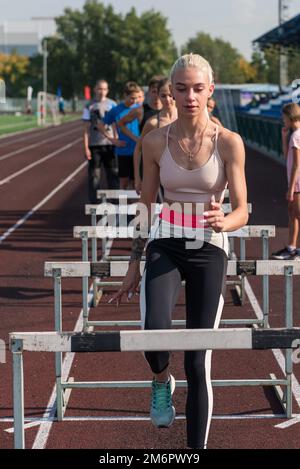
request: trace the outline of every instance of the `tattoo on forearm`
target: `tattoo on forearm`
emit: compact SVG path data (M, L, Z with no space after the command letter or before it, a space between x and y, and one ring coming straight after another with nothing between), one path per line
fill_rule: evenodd
M147 239L145 238L138 237L133 240L132 249L130 260L131 261L133 261L140 260L142 256Z

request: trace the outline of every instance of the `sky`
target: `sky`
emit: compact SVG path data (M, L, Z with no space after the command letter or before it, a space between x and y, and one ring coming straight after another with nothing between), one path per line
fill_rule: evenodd
M213 37L218 37L230 42L236 48L249 60L252 52L251 41L278 25L278 0L145 0L102 0L105 5L111 4L116 12L127 13L133 5L139 14L144 11L152 8L162 13L168 20L168 27L171 32L176 44L179 48L200 31L208 33ZM41 16L55 17L61 15L65 7L69 7L73 9L81 9L86 0L0 0L0 22L5 20L10 21L27 20L32 17ZM300 0L286 0L289 5L289 16L293 17L300 12Z

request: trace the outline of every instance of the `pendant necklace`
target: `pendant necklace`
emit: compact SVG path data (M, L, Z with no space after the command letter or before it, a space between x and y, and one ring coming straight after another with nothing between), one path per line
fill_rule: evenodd
M195 156L199 153L202 147L204 135L208 125L209 119L210 118L208 118L205 126L201 134L200 143L199 147L198 147L195 152L194 149L192 151L188 149L187 148L183 142L182 139L178 139L178 143L181 149L184 153L188 155L189 159L189 161L192 161ZM178 124L178 120L177 123L177 129L179 128Z

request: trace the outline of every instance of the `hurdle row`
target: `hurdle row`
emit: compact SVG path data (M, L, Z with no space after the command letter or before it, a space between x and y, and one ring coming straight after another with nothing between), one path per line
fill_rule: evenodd
M105 213L104 208L106 205L108 200L118 200L122 210L127 206L127 200L139 200L140 197L135 190L101 190L103 189L97 191L97 197L101 202L97 205L91 205L89 204L85 206L85 214L91 216L91 226L97 227L97 216L103 215L102 221L108 218L108 213ZM245 303L246 296L245 289L245 282L243 276L239 280L231 281L231 283L235 286L241 305ZM266 317L268 308L267 297L268 299L268 280L266 276L263 280L263 288L264 292L263 301L263 305L264 317ZM102 293L98 291L95 278L93 281L93 306L96 307ZM245 239L240 236L240 260L246 260L246 246ZM95 236L92 240L92 261L97 263L97 239ZM108 238L102 237L102 258L105 258L106 249ZM225 214L231 212L232 210L230 203L225 203L222 208ZM135 215L136 211L136 204L131 204L127 215ZM230 253L234 253L234 238L229 236ZM224 201L230 201L230 193L227 188L224 192ZM114 211L114 226L116 223L116 218L120 215ZM248 212L252 214L252 205L248 203ZM157 205L156 214L160 213L159 203ZM127 260L125 255L122 259L119 257L114 260ZM268 259L268 251L263 257L263 259ZM84 254L82 260L88 260ZM126 215L124 211L121 215ZM108 256L108 259L112 256Z
M133 238L134 234L134 227L101 226L97 226L76 226L73 230L73 236L82 240L82 261L88 261L89 241L91 239L92 244L99 239L124 239ZM238 230L228 233L229 239L239 239L245 243L246 239L255 238L261 238L262 244L262 260L268 260L269 256L269 237L275 237L275 226L246 226ZM224 324L232 324L249 325L257 324L264 327L268 327L269 321L269 279L267 275L262 276L263 290L263 315L262 319L247 319L225 320ZM94 306L97 305L103 293L104 286L117 286L119 285L105 282L101 279L93 278L93 298ZM244 304L245 290L244 284L245 280L244 275L240 275L239 279L231 280L227 280L227 285L234 285L240 287L240 296L241 304ZM103 261L114 262L129 261L129 256L106 256L101 257ZM84 294L88 296L88 281L87 279L83 281ZM97 262L97 257L96 250L92 248L92 262ZM83 306L84 313L84 317L88 316L86 302ZM245 252L241 252L241 260L245 260ZM100 286L100 293L98 289Z
M91 216L91 226L95 228L100 225L107 225L115 227L117 224L117 220L121 221L123 227L127 226L127 216L136 216L137 204L133 204L127 205L128 199L139 199L139 195L134 191L126 191L107 190L103 191L98 191L97 196L102 202L97 205L86 204L84 213ZM74 237L88 238L90 237L92 250L91 259L94 263L98 260L97 251L97 240L102 238L102 259L113 260L127 260L127 256L106 256L106 250L108 239L114 239L117 234L113 229L107 231L107 235L91 235L85 237L84 232L89 227L75 227L77 230L81 228L82 236L78 236L74 233ZM275 227L268 227L259 235L263 238L263 252L262 259L268 259L269 255L268 242L268 236L275 237ZM229 281L229 284L235 285L241 305L245 304L245 282L242 276L239 280ZM268 312L268 280L266 276L263 279L263 304L264 318L267 318ZM246 260L246 239L250 237L249 236L236 235L240 240L240 260ZM98 291L96 278L93 281L93 306L96 307L101 296ZM88 247L82 245L82 261L88 261ZM234 241L235 237L233 234L229 234L230 253L234 253ZM226 203L221 206L225 214L231 213L232 207L230 203ZM118 199L120 205L116 206L107 203L107 199ZM161 205L156 203L154 214L156 217L161 211ZM125 228L124 235L119 237L127 238L132 236L128 235ZM248 203L248 212L252 213L252 205ZM229 190L225 190L225 197L229 199ZM98 223L98 216L102 217Z
M24 384L23 361L23 351L40 352L53 352L60 355L65 352L88 353L115 352L139 352L163 350L173 351L196 350L223 350L242 349L249 350L284 349L291 354L300 346L300 328L270 329L244 329L210 329L138 331L117 331L86 333L67 332L63 333L47 332L14 332L10 334L9 342L13 358L13 397L14 419L14 449L25 449L24 412ZM285 380L278 380L283 385Z
M140 197L135 190L101 190L103 189L97 191L97 197L100 201L100 205L93 205L87 204L85 207L85 214L91 216L91 226L97 226L97 216L103 214L99 212L99 206L105 206L108 200L118 200L120 206L127 205L127 200L139 200ZM242 277L239 282L235 282L235 286L240 288L237 290L241 303L244 304L245 300L245 287L244 280ZM240 260L246 260L246 244L244 238L240 238ZM91 260L96 263L97 259L97 239L92 239L92 256ZM93 289L93 306L96 307L97 303L97 288L94 282ZM225 214L231 212L232 210L230 203L224 203L222 208ZM102 241L102 258L105 256L106 250L107 239L103 238ZM230 202L230 192L227 188L224 192L224 202ZM229 240L230 252L234 253L234 238L230 237ZM252 205L248 203L248 212L252 214ZM133 211L131 215L136 214ZM107 218L107 214L103 216ZM158 208L158 213L161 211Z
M107 262L101 261L96 263L84 262L45 262L45 276L54 278L54 289L55 329L57 333L62 333L62 294L61 285L63 277L73 277L85 279L96 277L119 277L124 276L128 268L128 261ZM227 276L261 276L268 275L284 276L285 282L285 329L293 329L293 275L300 275L300 264L292 261L228 261ZM284 379L277 379L275 374L271 374L271 378L250 380L246 379L232 380L220 380L212 385L223 386L274 386L277 396L286 416L290 417L292 413L292 379L293 367L291 350L286 350L285 355ZM127 381L123 382L74 382L62 380L62 352L57 352L55 357L56 377L57 409L57 419L62 421L66 408L70 389L78 388L125 387L144 387L145 383ZM84 324L84 331L94 326L117 327L141 326L141 321L121 321L117 320L107 321L89 321L87 315L83 318ZM84 313L88 311L87 296L83 292ZM184 320L175 320L171 322L175 326L186 325ZM104 284L113 286L117 286L121 283L112 281ZM281 392L279 386L285 386L285 393ZM144 262L141 262L141 272L144 267Z

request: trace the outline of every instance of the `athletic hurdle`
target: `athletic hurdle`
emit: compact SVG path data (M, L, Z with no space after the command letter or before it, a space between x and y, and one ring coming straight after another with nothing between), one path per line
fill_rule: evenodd
M57 333L62 333L61 281L62 277L97 277L101 276L114 277L124 276L128 268L128 262L118 261L111 263L102 261L97 263L83 262L45 262L45 276L53 277L54 281L55 309L55 328ZM300 263L289 261L228 261L227 276L235 276L240 275L249 276L278 275L285 277L285 329L293 329L293 275L300 275ZM246 379L213 381L213 386L273 386L286 416L290 418L292 414L292 376L293 370L291 350L286 349L284 379L277 379L273 373L270 379L258 379L252 380ZM127 381L123 383L117 382L73 382L70 377L68 381L62 381L62 353L57 351L55 364L56 368L57 412L57 420L62 420L67 404L67 399L66 391L74 388L129 387L145 387L145 382L140 383ZM87 327L98 326L141 326L141 321L89 321L86 316L84 320L85 332ZM185 321L174 320L172 325L177 326L185 325ZM112 286L118 286L121 282L107 282L106 284ZM285 392L282 396L279 386L285 386ZM141 262L141 274L144 268L144 262ZM87 301L87 296L82 300ZM182 387L186 382L181 382Z
M52 352L59 354L66 352L80 353L91 352L138 352L165 350L173 351L194 350L220 350L243 349L251 350L280 349L285 349L291 353L300 345L300 328L291 328L287 329L226 329L222 330L214 329L135 331L124 331L81 333L33 332L27 333L12 332L9 337L10 349L13 355L13 396L14 418L14 449L25 449L24 414L24 384L23 361L23 351L40 352Z
M91 216L91 226L97 226L97 215L102 215L103 217L102 224L106 224L107 217L108 213L103 210L103 205L107 204L107 200L118 200L122 210L127 204L127 200L139 200L140 197L135 190L97 190L97 197L101 202L97 205L93 205L87 204L85 207L85 214ZM245 301L245 290L244 279L242 278L238 281L233 282L236 288L240 287L240 291L237 290L241 304L243 305ZM232 210L230 203L230 192L227 188L224 192L224 201L229 202L223 204L223 209L225 214L230 213ZM240 260L246 260L246 239L241 237L240 240ZM92 261L97 262L97 239L92 237ZM96 307L99 300L98 296L98 292L96 284L96 279L93 280L93 306ZM109 258L106 254L107 239L102 237L102 259L105 257ZM229 239L230 252L234 254L234 240L231 236ZM135 215L134 206L129 209L128 215ZM252 214L252 204L248 204L248 212ZM267 283L267 279L265 277L262 282ZM268 253L267 256L263 256L263 259L268 259ZM161 211L157 206L157 214ZM84 255L82 260L87 260ZM266 311L268 305L264 305ZM267 284L264 288L267 289Z
M74 227L73 236L82 240L82 261L88 261L88 240L91 238L92 242L98 239L118 238L123 239L132 238L134 233L134 227L98 226L95 227L91 226L80 226ZM239 238L245 242L246 239L258 237L262 239L262 260L268 260L269 256L269 246L268 241L270 237L275 237L275 226L246 226L236 231L228 233L229 239ZM267 274L263 278L263 319L223 320L223 324L231 324L250 325L257 324L268 328L269 314L269 280ZM93 279L93 294L94 306L97 305L102 295L105 284L102 280ZM239 297L242 305L245 299L244 275L238 280L227 280L227 285L233 285L240 287ZM121 261L128 261L130 256L104 256L101 260L110 262ZM135 214L135 207L131 205L124 207L124 214ZM88 295L88 279L84 279L84 294ZM95 259L95 249L92 253L92 262L98 262ZM102 287L99 294L98 287ZM89 314L86 310L86 316Z

